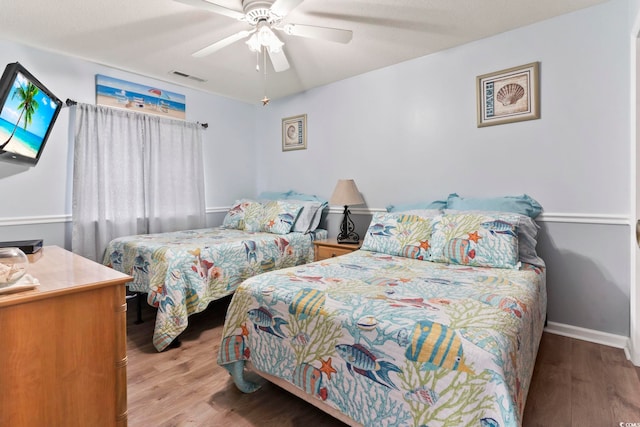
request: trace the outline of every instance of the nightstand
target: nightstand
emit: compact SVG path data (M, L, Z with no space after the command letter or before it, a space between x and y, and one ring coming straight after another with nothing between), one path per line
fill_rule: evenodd
M337 243L337 239L333 238L333 239L320 240L314 241L315 261L326 259L346 254L360 249L362 241L356 244L348 243L350 244L341 244Z

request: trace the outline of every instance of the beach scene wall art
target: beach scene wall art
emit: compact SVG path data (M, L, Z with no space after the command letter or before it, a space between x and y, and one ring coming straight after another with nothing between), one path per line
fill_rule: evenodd
M96 104L115 108L119 108L138 112L163 116L168 118L186 120L186 99L184 95L158 88L139 84L98 74L96 74Z

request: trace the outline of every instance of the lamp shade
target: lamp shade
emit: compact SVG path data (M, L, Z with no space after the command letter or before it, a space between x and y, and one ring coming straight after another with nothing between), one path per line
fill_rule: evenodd
M354 205L359 205L365 203L353 179L340 179L338 182L330 199L330 204L335 205L347 206Z

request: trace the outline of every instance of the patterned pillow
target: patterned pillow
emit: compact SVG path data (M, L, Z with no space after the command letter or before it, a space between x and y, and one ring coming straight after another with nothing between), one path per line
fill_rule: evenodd
M251 232L257 232L261 231L261 224L265 214L264 211L264 204L257 202L251 204L245 208L244 221L244 230Z
M286 234L290 232L293 225L302 208L299 203L293 203L281 200L265 202L246 210L245 217L245 230L250 231L263 231L276 234Z
M233 205L229 210L225 216L223 222L223 226L227 228L238 229L242 230L245 229L245 213L248 208L250 210L255 208L255 205L260 205L260 203L256 201L249 199L240 199L235 201Z
M537 237L540 227L532 218L527 215L509 212L484 211L478 210L464 211L465 214L470 212L493 215L500 215L509 222L517 223L518 245L519 259L522 263L526 263L545 268L545 262L538 256L536 247L537 245ZM463 213L463 211L450 209L445 209L443 213L452 214L456 214Z
M434 220L434 227L432 239L432 252L434 261L466 265L516 269L520 267L518 247L518 217L510 214L470 212L455 214L445 213L438 220Z
M374 214L365 236L361 249L422 260L430 260L431 256L432 218L398 212L387 213L379 212Z

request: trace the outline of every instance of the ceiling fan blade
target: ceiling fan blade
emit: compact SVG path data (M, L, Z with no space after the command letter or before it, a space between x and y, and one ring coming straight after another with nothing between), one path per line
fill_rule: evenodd
M277 73L278 72L284 71L290 68L290 66L286 56L283 50L281 49L276 52L271 52L268 48L267 50L274 69Z
M270 9L273 13L281 17L286 16L289 12L295 8L305 0L276 0L272 5Z
M188 5L198 8L206 10L235 19L242 20L245 18L245 14L241 12L233 10L205 0L174 0L174 1Z
M227 37L216 42L198 51L193 53L192 56L197 57L203 57L213 53L237 41L250 35L253 31L248 31L244 30Z
M283 31L287 34L297 36L331 41L345 44L351 41L353 34L352 30L337 29L333 28L296 24L287 24L280 28L276 28Z

